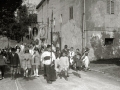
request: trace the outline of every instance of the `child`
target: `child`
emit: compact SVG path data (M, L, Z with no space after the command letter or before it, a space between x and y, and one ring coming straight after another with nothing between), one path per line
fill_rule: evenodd
M76 66L76 70L78 73L78 77L80 77L79 71L81 70L82 63L81 59L81 55L80 54L76 54L74 58L74 64L72 64Z
M29 73L30 71L31 73L31 63L32 57L30 53L29 54L29 50L25 50L24 59L24 76L27 77L28 77Z
M17 74L21 74L21 66L20 68L21 63L21 59L20 48L19 47L15 48L17 49L16 52L18 55L20 60L20 64L17 68Z
M4 55L3 56L0 52L0 70L1 76L0 80L4 78L5 67L7 60Z
M60 50L57 46L56 50L56 54L55 52L56 57L55 64L56 75L58 78L58 74L60 73L59 63L60 57L61 52L60 54Z
M75 56L75 52L72 50L75 48L71 47L69 53L69 58L70 68L73 69L73 57Z
M20 63L19 57L17 53L16 54L16 49L14 48L11 49L12 52L10 56L10 60L11 72L11 78L14 79L15 79L15 74L16 76L17 69Z
M40 55L38 51L40 49L36 48L35 47L35 51L32 59L32 65L34 73L33 77L34 76L35 76L39 77L38 72L39 67L40 63Z
M83 61L85 68L85 70L86 72L89 68L88 69L89 65L90 61L89 62L88 53L85 53L85 57L84 57Z
M69 65L69 61L68 57L67 57L65 52L63 52L61 58L60 56L59 66L60 64L60 69L61 73L60 71L61 79L64 72L65 78L67 80L68 80L67 76L68 78L68 71Z

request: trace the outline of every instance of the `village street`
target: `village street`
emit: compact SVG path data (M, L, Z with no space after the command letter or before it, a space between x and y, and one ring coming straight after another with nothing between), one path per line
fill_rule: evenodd
M85 72L81 71L80 74L81 72L81 78L80 78L76 76L78 74L75 71L71 70L69 72L70 77L69 77L67 82L64 78L60 79L58 76L58 79L54 82L51 84L47 84L45 80L41 74L40 77L26 79L22 77L20 77L15 80L11 80L10 77L6 77L6 78L0 81L0 90L120 90L120 79L117 79L117 80L108 76L108 75L98 72L94 71Z

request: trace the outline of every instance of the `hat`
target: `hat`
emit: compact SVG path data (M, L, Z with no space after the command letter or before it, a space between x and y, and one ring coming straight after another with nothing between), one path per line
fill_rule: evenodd
M11 51L14 52L17 50L15 48L11 48Z
M64 47L67 48L69 46L65 45Z
M29 48L25 49L25 53L29 53L29 49L27 49Z
M50 48L51 46L52 45L47 45L47 48Z

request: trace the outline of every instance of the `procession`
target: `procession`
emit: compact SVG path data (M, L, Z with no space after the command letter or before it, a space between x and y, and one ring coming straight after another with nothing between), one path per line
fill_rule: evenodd
M120 0L0 0L0 90L120 90L120 22Z
M54 47L50 45L44 46L46 45L38 47L37 45L27 44L24 43L20 45L15 45L15 47L12 47L8 49L4 49L0 50L0 60L1 58L0 64L1 76L1 80L4 79L4 75L6 70L5 71L5 67L9 67L11 74L11 80L15 80L19 74L22 75L23 78L37 77L41 77L39 74L39 72L42 70L44 72L42 76L46 79L47 83L52 84L52 82L57 80L57 78L65 78L68 82L69 78L69 70L71 69L75 70L78 74L78 77L81 78L80 71L83 70L86 72L86 71L90 70L89 65L90 62L88 56L89 50L87 47L82 55L78 48L75 52L73 47L72 46L69 50L67 45L65 45L63 50L60 50L59 47L53 48Z

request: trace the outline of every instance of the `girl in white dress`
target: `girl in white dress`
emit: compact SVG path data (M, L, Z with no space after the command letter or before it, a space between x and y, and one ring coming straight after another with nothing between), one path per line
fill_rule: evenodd
M88 53L85 53L85 58L84 56L83 62L85 67L85 71L89 69L89 64L90 62L88 57Z

